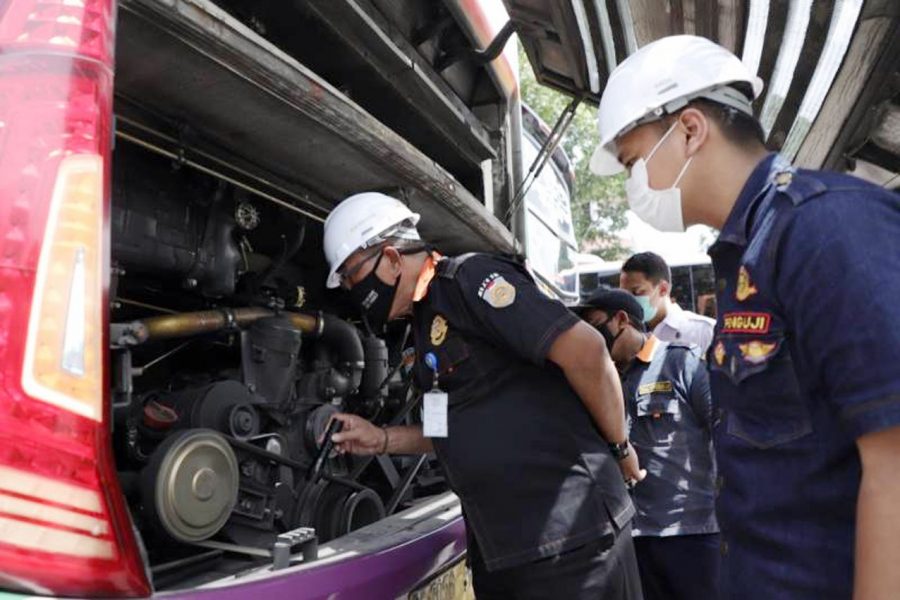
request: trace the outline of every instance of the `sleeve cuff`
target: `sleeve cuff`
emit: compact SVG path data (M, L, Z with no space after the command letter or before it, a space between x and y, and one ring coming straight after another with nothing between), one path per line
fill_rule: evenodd
M845 425L855 438L871 433L900 425L900 392L896 392L870 400L848 407L841 412L841 417Z
M582 320L572 312L567 311L566 314L561 315L546 331L535 348L532 357L532 361L542 367L553 344L560 335Z

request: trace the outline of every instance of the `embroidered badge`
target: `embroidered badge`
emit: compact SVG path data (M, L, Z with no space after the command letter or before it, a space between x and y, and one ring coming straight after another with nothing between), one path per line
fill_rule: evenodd
M744 360L753 364L759 364L765 361L775 350L778 344L774 343L766 343L758 340L754 340L749 342L738 345Z
M516 296L516 290L514 286L508 282L500 274L495 272L486 277L479 287L478 294L482 299L494 308L504 308L513 304Z
M725 363L726 353L725 347L722 341L719 341L715 347L713 353L714 359L717 365L721 366Z
M445 318L440 315L436 315L432 322L430 330L430 340L433 346L440 346L445 341L448 331L448 324Z
M757 289L752 283L750 279L750 275L746 267L742 265L739 270L736 291L736 299L742 302L754 295L758 293Z
M768 333L771 323L771 317L768 313L746 312L739 312L735 313L726 313L723 317L723 327L721 333L763 334Z
M673 384L669 381L658 381L639 386L638 394L641 395L656 393L673 392Z

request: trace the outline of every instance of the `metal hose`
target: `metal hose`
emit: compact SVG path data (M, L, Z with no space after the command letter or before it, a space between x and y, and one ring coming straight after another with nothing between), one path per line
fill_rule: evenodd
M153 341L187 337L246 327L259 319L276 316L276 311L257 307L225 308L157 316L126 323L113 325L113 339L118 345L131 346ZM292 324L305 334L320 337L323 323L322 315L313 315L302 313L283 312L278 315L290 320Z
M319 340L335 350L340 358L339 368L348 379L349 389L355 390L359 386L365 366L364 350L356 329L344 320L322 313L278 312L260 307L244 307L240 308L226 308L156 316L125 323L113 324L111 328L111 340L115 347L130 347L153 341L181 338L245 328L259 319L277 316L287 319L306 336Z

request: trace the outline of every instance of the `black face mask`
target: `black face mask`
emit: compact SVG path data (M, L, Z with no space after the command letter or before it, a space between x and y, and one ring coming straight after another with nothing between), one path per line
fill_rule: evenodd
M370 273L351 288L349 293L354 302L361 308L364 318L374 334L383 331L389 319L390 310L397 291L401 275L399 273L393 285L387 284L380 280L376 273L384 254L382 251L375 263L374 267Z
M608 319L602 323L595 325L595 327L603 337L609 352L611 354L615 342L624 331L624 326L617 334L613 335L606 326L611 319Z

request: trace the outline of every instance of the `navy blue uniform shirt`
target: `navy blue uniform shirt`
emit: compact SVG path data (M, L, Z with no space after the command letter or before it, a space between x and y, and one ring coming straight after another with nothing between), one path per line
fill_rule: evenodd
M815 600L851 598L857 498L862 470L855 441L861 436L900 424L900 196L847 175L793 169L778 155L770 155L754 169L710 253L716 274L718 315L715 338L708 354L713 401L718 407L714 438L719 472L717 510L722 536L722 590L724 599Z
M426 295L415 303L413 325L416 354L416 379L424 390L432 389L433 374L424 359L431 352L438 361L438 387L449 396L448 437L431 439L453 490L460 498L466 518L488 570L508 568L551 556L612 535L629 524L634 512L617 463L578 395L572 390L562 370L545 359L555 340L580 320L563 305L543 294L522 265L491 255L477 254L439 260Z
M711 435L713 414L707 373L698 346L660 341L651 335L638 355L624 374L622 383L629 429L629 438L648 477L634 488L633 497L637 513L633 523L633 535L660 537L719 532L714 510L714 492L715 470Z

